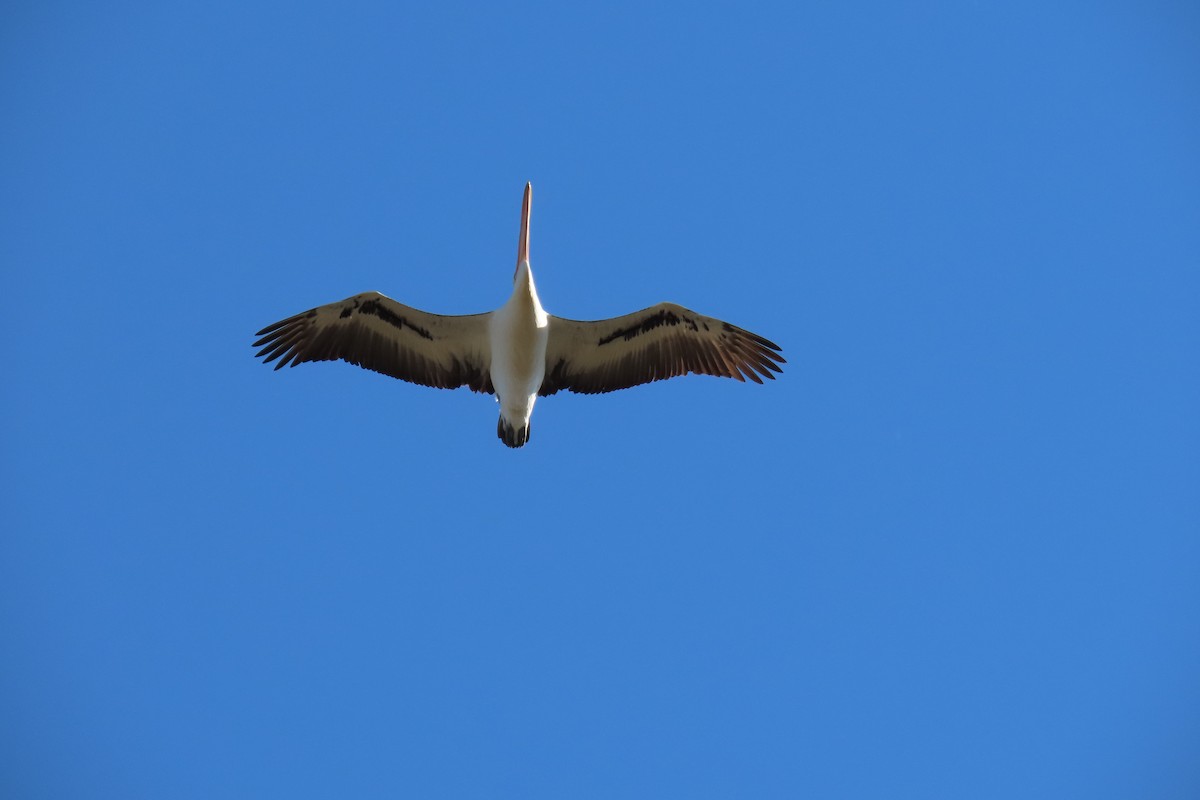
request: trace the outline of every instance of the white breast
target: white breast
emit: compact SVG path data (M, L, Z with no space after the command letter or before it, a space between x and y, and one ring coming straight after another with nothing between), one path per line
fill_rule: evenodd
M508 301L492 315L489 333L491 348L491 376L503 416L515 424L527 424L545 373L545 357L549 330L547 314L541 307L531 281L518 279L513 294Z

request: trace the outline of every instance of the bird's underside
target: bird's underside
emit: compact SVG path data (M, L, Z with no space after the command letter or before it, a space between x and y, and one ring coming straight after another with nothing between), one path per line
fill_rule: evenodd
M502 407L497 435L510 447L520 447L529 440L529 421L536 398L565 390L585 394L603 393L692 373L761 383L777 374L785 361L777 344L741 328L671 303L662 303L624 316L598 321L577 321L546 314L538 299L528 260L528 229L531 189L527 184L513 294L505 305L493 312L463 316L438 315L414 309L373 291L308 310L259 330L256 355L277 369L310 361L342 360L401 380L439 388L469 387L472 391L495 394Z

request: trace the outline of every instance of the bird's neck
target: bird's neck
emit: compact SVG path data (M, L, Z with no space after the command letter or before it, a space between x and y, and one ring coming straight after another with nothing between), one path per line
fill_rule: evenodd
M535 320L538 327L542 327L545 323L546 314L540 302L528 262L522 262L518 267L515 274L513 291L507 304L515 311L524 316L531 317Z

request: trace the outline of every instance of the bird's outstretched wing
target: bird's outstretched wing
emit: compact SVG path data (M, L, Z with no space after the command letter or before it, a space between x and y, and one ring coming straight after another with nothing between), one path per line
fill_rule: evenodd
M278 360L275 369L310 361L341 360L399 379L437 388L455 388L465 385L477 392L494 393L490 372L490 351L488 343L488 314L461 316L436 315L406 306L376 292L367 292L337 302L317 307L267 326L256 334L259 338L252 346L262 348L256 355L268 363Z
M672 303L662 303L631 314L602 321L577 321L551 316L545 375L539 394L547 396L563 389L579 393L602 393L691 373L762 382L762 378L772 379L785 361L778 344L726 322L699 314Z

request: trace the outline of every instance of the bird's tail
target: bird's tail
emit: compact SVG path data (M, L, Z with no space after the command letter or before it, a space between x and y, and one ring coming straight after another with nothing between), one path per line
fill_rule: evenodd
M519 426L515 426L500 415L497 430L498 437L502 440L504 444L512 448L517 448L521 447L527 443L530 437L530 424L528 421Z

